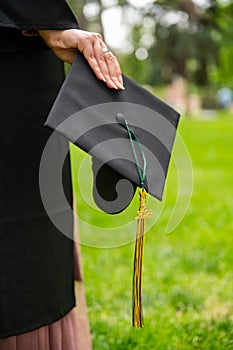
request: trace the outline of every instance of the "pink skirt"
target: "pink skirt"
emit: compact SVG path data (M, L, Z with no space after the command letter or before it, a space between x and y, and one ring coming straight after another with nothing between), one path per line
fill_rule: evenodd
M76 299L78 294L79 301L78 305L62 318L55 322L32 331L27 332L22 334L5 338L0 340L0 350L91 350L91 345L88 321L86 317L86 307L83 286L78 286L77 281L75 290L76 294ZM79 255L79 249L78 244L74 243L75 255L74 253L75 271L75 278L78 282L82 280ZM81 287L81 290L77 290Z
M74 307L67 315L61 319L49 325L44 326L40 328L29 332L14 336L11 336L0 340L0 349L3 350L69 350L81 350L79 347L77 333L78 335L77 322L75 309Z

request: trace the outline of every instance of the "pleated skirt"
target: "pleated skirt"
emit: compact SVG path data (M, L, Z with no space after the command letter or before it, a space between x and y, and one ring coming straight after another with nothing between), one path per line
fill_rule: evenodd
M13 336L0 340L0 349L3 350L80 350L77 335L78 330L77 327L77 320L76 316L75 309L71 309L73 310L68 313L68 315L50 325L45 326L33 331L22 334L15 336Z

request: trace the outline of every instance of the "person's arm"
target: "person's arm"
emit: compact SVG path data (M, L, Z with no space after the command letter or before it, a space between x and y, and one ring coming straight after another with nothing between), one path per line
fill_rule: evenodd
M24 35L31 31L37 31L45 42L54 52L60 59L71 64L76 56L77 49L82 52L98 78L105 81L107 86L110 88L122 89L122 77L119 64L115 56L110 52L104 53L103 49L106 45L103 40L100 34L96 33L92 33L80 30L77 22L71 10L65 0L16 0L12 1L6 0L1 0L0 9L0 27L14 28L21 30Z
M123 84L120 66L115 56L110 52L104 52L103 50L106 46L101 35L100 34L74 29L69 30L39 30L39 33L43 38L45 42L54 52L60 59L68 63L72 63L76 55L77 50L83 53L98 79L105 81L108 88L123 89Z

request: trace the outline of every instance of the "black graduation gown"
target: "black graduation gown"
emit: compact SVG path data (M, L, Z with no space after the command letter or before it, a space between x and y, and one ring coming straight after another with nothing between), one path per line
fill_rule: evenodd
M68 209L56 208L67 229L67 236L60 232L50 220L45 210L41 199L39 187L39 168L41 156L51 131L43 126L45 120L64 78L64 71L62 62L51 52L40 37L22 37L21 30L78 28L77 22L65 1L59 0L1 0L0 7L0 81L1 90L0 101L0 157L1 161L0 174L0 338L23 333L53 322L61 318L75 306L74 288L73 247L72 235L73 229L73 218ZM63 166L63 185L68 201L72 207L72 193L69 154ZM67 152L68 144L62 137L57 136L53 156L59 158L63 152Z
M32 30L53 29L61 29L78 28L78 24L67 3L63 0L16 0L12 1L8 0L0 0L0 25L3 27L11 28Z

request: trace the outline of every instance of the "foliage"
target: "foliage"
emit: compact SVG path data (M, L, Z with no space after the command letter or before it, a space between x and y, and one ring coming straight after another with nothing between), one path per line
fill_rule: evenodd
M176 182L176 165L171 163L166 190L166 196L162 214L155 225L146 236L145 256L143 278L143 296L145 328L139 330L131 328L131 292L132 264L134 244L132 243L113 249L98 249L83 245L82 250L85 286L93 341L93 350L144 350L222 350L233 349L233 274L232 270L233 260L232 248L233 244L232 229L233 185L232 181L233 173L232 163L233 133L232 116L222 115L213 120L183 119L180 124L179 131L187 146L192 160L194 173L194 188L191 203L183 221L172 234L166 236L166 225L175 202ZM134 217L138 202L133 202L131 210L116 216L102 215L86 206L78 187L78 172L79 166L83 167L83 153L73 149L73 176L78 202L79 216L94 226L99 225L98 235L102 235L101 228L115 223L119 226ZM90 233L80 220L81 239L82 243ZM87 171L84 176L85 193L91 190ZM182 189L181 195L185 195L184 183ZM127 229L121 235L127 235Z
M144 4L130 0L117 0L113 1L103 0L82 0L79 4L97 7L96 14L86 19L80 7L76 11L81 23L82 28L103 32L102 23L102 14L110 8L121 8L122 14L122 25L130 29L127 37L128 43L128 48L132 48L131 53L124 54L119 56L125 72L143 84L159 85L170 82L176 74L185 77L190 83L205 87L212 85L216 87L223 85L232 86L232 61L233 57L232 44L232 34L233 4L223 5L222 1L212 0L206 0L201 7L195 0L178 0L170 1L166 0L148 1ZM78 0L70 0L73 6Z
M150 60L154 61L160 68L160 80L170 82L175 74L185 77L189 81L202 86L208 86L209 82L209 76L208 72L209 68L217 63L217 44L214 33L218 31L215 14L217 10L217 5L212 3L206 12L191 1L178 0L174 2L164 1L157 1L152 9L152 15L155 20L155 25L154 34L156 38L156 43L150 48Z
M215 69L213 73L213 80L217 84L224 86L227 86L233 89L233 76L232 72L233 66L233 47L231 43L233 35L232 19L233 9L233 3L229 3L228 6L222 8L218 20L219 26L221 29L222 34L221 39L221 44L219 50L219 65Z

